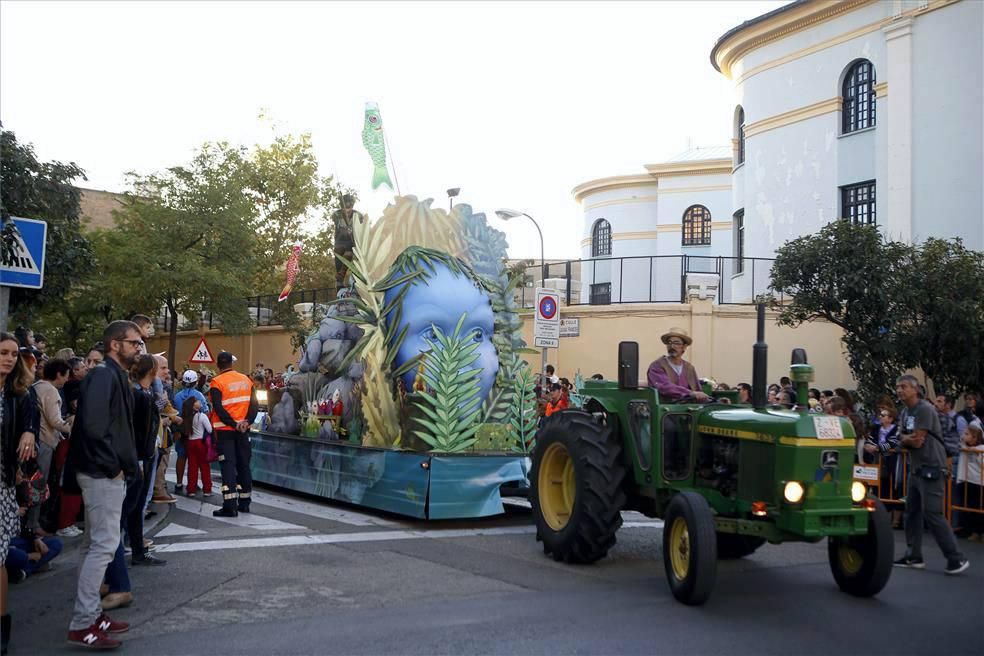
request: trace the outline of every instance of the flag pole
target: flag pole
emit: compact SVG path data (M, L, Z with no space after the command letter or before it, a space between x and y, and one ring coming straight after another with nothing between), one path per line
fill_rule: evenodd
M390 155L390 159L394 182L396 187L396 192L398 196L402 195L396 172L395 158L393 155L393 151L387 139L385 125L386 125L385 121L382 121L384 127L383 132L383 137L385 149ZM379 114L382 120L381 111L377 105L377 110Z

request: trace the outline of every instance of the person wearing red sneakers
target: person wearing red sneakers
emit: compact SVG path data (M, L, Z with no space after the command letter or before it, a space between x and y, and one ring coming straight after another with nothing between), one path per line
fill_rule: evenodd
M114 649L120 647L122 642L113 638L108 634L119 634L127 632L129 628L128 623L111 619L103 612L89 628L78 630L70 630L68 636L68 642L95 649Z
M121 521L125 496L126 479L136 477L138 464L133 425L134 402L127 372L137 357L143 343L136 325L128 321L113 321L102 333L107 355L104 366L96 368L82 380L77 414L73 427L65 476L65 486L75 483L81 491L84 501L86 530L83 538L75 607L67 638L70 643L92 648L115 648L121 644L108 634L127 631L127 624L114 622L101 611L100 586L120 543Z

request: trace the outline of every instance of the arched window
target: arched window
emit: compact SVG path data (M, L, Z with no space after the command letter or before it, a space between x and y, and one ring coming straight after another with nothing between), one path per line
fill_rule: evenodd
M743 109L740 105L737 110L735 122L735 138L737 142L736 159L735 166L743 164L745 160L745 114Z
M710 245L711 241L711 213L707 208L701 205L693 205L685 211L682 222L682 245L687 246Z
M845 134L876 126L876 101L874 89L876 81L874 67L869 60L864 59L857 61L850 66L845 75L842 90L842 132Z
M607 256L611 256L611 225L604 219L600 219L595 222L592 231L592 257Z

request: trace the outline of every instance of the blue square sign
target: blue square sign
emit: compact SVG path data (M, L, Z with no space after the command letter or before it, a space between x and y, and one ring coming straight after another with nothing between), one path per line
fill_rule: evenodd
M47 222L38 220L10 217L15 224L18 232L15 245L13 259L0 261L0 285L7 286L40 289L43 285Z

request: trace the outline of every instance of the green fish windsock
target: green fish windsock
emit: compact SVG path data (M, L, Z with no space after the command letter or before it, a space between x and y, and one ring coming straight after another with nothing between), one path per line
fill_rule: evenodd
M381 115L376 103L366 102L365 119L362 137L363 144L370 156L374 167L372 182L372 188L376 190L382 183L394 189L388 173Z

